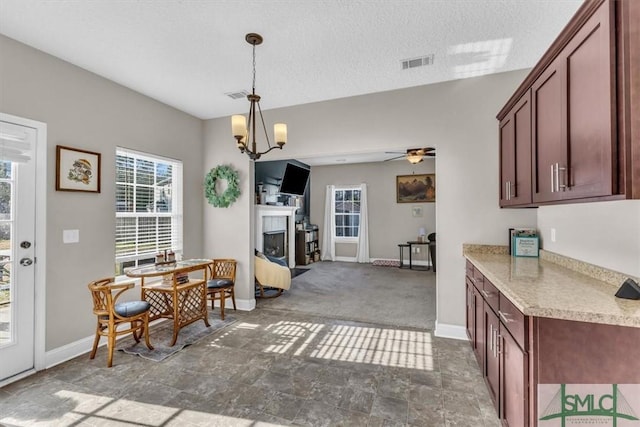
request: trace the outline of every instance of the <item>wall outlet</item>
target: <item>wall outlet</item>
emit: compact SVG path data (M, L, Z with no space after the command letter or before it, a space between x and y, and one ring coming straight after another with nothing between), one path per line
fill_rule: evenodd
M555 228L551 228L550 231L550 236L551 242L556 242L556 230Z

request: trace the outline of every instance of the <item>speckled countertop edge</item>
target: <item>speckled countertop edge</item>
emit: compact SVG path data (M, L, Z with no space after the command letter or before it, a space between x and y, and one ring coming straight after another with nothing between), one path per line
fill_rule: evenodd
M614 294L622 282L630 276L547 251L540 251L540 258L518 258L509 256L507 246L464 244L462 254L519 309L526 315L623 326L640 327L640 301L624 300L615 298Z

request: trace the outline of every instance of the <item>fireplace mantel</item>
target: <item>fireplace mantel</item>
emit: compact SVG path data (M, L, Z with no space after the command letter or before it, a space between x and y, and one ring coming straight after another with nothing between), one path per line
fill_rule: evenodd
M290 268L295 268L295 212L299 208L288 206L256 205L254 206L255 216L255 247L261 249L263 246L263 218L266 216L287 216L288 228L287 232L288 248L288 263Z

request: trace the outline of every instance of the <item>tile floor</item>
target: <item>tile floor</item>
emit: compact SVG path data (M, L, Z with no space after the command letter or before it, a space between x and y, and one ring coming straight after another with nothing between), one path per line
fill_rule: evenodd
M91 361L84 355L0 389L0 425L7 426L228 426L330 426L500 426L468 342L437 338L428 330L404 328L332 319L261 308L250 312L229 312L236 322L161 362L154 362L116 351L113 369L106 368L106 349L101 347L95 360Z

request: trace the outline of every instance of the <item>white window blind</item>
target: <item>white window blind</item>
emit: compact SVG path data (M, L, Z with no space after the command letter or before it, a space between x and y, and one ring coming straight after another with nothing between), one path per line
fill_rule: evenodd
M172 250L179 256L182 252L182 165L180 161L119 148L116 151L116 235L115 248L116 274L123 274L125 268L153 262L156 253L166 250Z
M26 163L32 158L32 150L31 141L36 140L30 135L26 132L36 132L32 129L26 129L23 127L4 122L0 122L0 161L7 161L19 163Z

